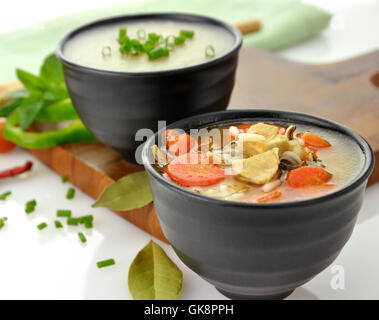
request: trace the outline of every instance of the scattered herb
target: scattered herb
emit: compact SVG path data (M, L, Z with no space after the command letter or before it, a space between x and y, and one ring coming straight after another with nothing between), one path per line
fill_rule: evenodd
M79 232L78 235L79 238L82 243L86 243L87 241L86 237L85 236L82 232Z
M66 198L70 200L74 198L75 194L75 189L73 188L69 188L66 195Z
M79 223L79 219L75 218L68 218L67 221L67 225L73 226L77 226Z
M103 46L102 53L103 57L110 56L111 56L111 47L109 46L105 46L104 48Z
M43 230L44 229L48 226L47 223L44 222L42 223L38 225L37 226L38 231L39 230Z
M186 37L182 36L177 36L179 37L175 37L175 45L180 45L185 43Z
M7 178L16 176L31 170L31 169L33 165L31 161L27 161L23 166L16 167L9 169L0 172L0 179L3 178Z
M68 180L68 178L64 176L61 177L61 182L64 183L66 183Z
M0 200L5 200L13 193L10 191L8 191L0 195Z
M9 219L6 217L2 217L4 218L0 218L0 230L5 226L5 222Z
M27 202L25 206L25 211L28 215L29 214L35 211L35 208L37 204L36 200L31 200Z
M92 207L96 208L99 207L103 207L115 210L123 211L130 210L142 207L153 201L153 199L146 171L142 171L127 175L116 182L110 185L106 188Z
M205 56L208 57L214 57L215 55L215 50L213 46L211 45L207 45L205 48Z
M71 210L57 210L57 214L56 212L57 217L65 217L70 218L72 214Z
M55 227L55 228L60 229L58 228L63 228L63 226L61 222L57 220L54 221Z
M194 34L194 31L190 30L180 30L179 34L181 35L179 36L182 36L186 38L193 38Z
M137 255L131 264L128 275L128 284L130 292L134 300L172 300L176 299L182 287L182 281L183 277L182 273L178 268L166 254L160 246L151 240Z
M145 30L141 29L140 28L137 32L137 36L138 40L146 40L146 34Z
M97 266L99 269L102 268L110 266L115 264L116 263L114 259L107 259L109 260L105 260L97 262Z

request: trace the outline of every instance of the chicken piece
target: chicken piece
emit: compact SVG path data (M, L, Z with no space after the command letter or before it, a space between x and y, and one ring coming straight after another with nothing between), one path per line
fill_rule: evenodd
M276 126L263 123L258 123L253 125L248 129L247 133L249 133L258 134L263 136L268 140L276 136L279 132L279 128Z
M269 150L274 148L278 148L279 150L279 155L281 155L285 152L289 150L290 147L289 142L286 136L282 135L279 134L274 137L266 142L266 150Z
M255 184L264 184L272 180L272 179L276 174L278 170L279 164L279 148L273 148L273 149L257 155L251 157L247 159L238 159L233 161L232 166L233 170L242 177L246 179Z
M262 153L266 151L265 140L266 140L264 136L256 134L248 133L244 133L246 134L241 134L239 135L238 144L238 151L243 154L243 156L248 158L249 157Z

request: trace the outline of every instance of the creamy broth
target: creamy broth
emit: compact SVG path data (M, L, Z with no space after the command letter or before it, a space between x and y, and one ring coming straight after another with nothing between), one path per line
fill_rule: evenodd
M225 30L220 27L196 23L189 23L174 21L165 21L148 21L121 23L98 27L81 32L68 41L64 47L64 55L72 62L85 66L97 69L113 71L134 72L153 71L175 69L194 65L202 63L223 55L229 51L232 47L235 39ZM194 34L193 38L188 38L184 44L175 46L169 57L163 57L153 61L149 60L146 54L141 55L134 57L130 55L122 54L119 51L118 35L120 27L126 27L129 38L137 38L137 30L142 29L147 33L154 32L162 35L165 37L172 35L178 35L180 30L193 30ZM215 56L211 58L205 55L205 47L211 44L215 50ZM109 46L112 53L108 56L102 56L102 49Z
M231 135L232 127L236 128L236 125L221 125L218 129L228 133L222 143L214 143L206 153L216 164L210 164L224 169L224 177L207 186L201 185L183 185L180 180L175 180L177 176L168 174L167 169L170 164L160 165L156 163L156 167L163 176L189 190L205 196L226 200L260 203L297 201L320 196L340 189L356 177L362 168L364 161L364 155L357 144L349 137L334 131L311 126L297 125L295 130L289 135L291 124L281 124L277 133L265 138L261 142L265 149L253 154L246 154L244 148L240 155L231 160L229 158L228 147L234 143L234 148L238 151L238 144L244 145L246 142L243 138L249 129L241 129L235 136ZM244 170L235 171L234 161L242 161L244 166L254 158L273 151L277 152L279 164L269 177L262 176L267 180L254 181L255 176L250 177L244 174ZM310 174L302 176L305 181L316 171L324 173L325 182L295 186L293 178L294 172L298 174L303 167L312 170ZM191 135L199 143L190 147L190 154L205 154L204 150L200 151L199 145L207 145L209 138L209 134ZM315 147L308 144L310 140L305 139L304 132L309 132L321 138L325 143L330 143L329 147ZM173 149L162 147L161 151L169 155L169 162L174 163L175 159L186 156L179 154L174 154ZM292 152L298 153L301 158L301 162L288 162L288 155L292 155ZM269 147L276 138L283 144L275 144L275 148ZM216 162L220 149L223 153L222 161ZM275 125L274 123L264 122L270 126ZM257 176L263 172L255 172ZM239 156L243 160L236 160Z

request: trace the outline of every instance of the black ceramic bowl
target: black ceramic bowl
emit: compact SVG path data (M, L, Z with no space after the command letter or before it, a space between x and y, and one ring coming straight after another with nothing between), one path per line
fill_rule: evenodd
M239 31L233 26L215 19L199 15L166 13L168 14L144 14L123 16L97 21L74 30L64 37L60 42L57 49L57 55L63 65L66 82L73 104L85 125L99 141L119 151L128 162L136 163L135 150L141 142L135 141L135 133L142 128L148 128L154 132L158 130L157 125L158 120L164 120L168 123L197 114L226 109L233 88L238 57L238 52L242 42L242 37ZM219 26L234 37L234 44L226 54L203 63L178 69L147 72L120 72L95 69L76 64L68 60L64 54L64 47L69 40L82 31L104 25L122 22L161 20L161 19L185 22L198 22L204 24Z
M151 155L151 147L161 132L150 138L145 144L142 155L145 167L148 173L154 198L154 204L164 233L179 257L187 266L213 285L227 297L238 299L276 299L286 297L297 287L308 281L328 266L338 255L352 233L357 216L362 204L366 184L374 165L373 153L367 142L357 134L339 124L310 115L290 112L269 110L237 110L211 113L182 120L170 125L169 128L180 128L186 130L221 122L241 119L250 121L267 120L274 122L289 121L293 123L310 124L340 132L350 137L358 144L364 155L364 162L361 172L346 186L332 193L316 198L296 202L261 204L225 201L207 197L187 191L161 176L149 162Z

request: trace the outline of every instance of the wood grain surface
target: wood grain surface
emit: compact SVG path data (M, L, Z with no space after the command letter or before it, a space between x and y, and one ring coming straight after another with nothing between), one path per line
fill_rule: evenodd
M235 89L233 93L229 108L234 109L257 108L270 108L306 112L327 118L341 123L351 128L366 138L374 150L377 164L373 174L370 178L369 183L379 181L379 83L378 79L379 65L379 50L348 60L339 63L319 65L309 65L288 61L274 54L254 49L243 48L241 51ZM99 143L90 144L72 144L45 150L28 150L34 155L58 174L66 176L76 186L93 198L97 198L106 186L128 174L143 169L131 165L122 160L118 153ZM144 207L136 210L116 213L128 220L143 230L160 239L166 241L161 229L152 203ZM0 96L17 87L18 83L0 85Z

